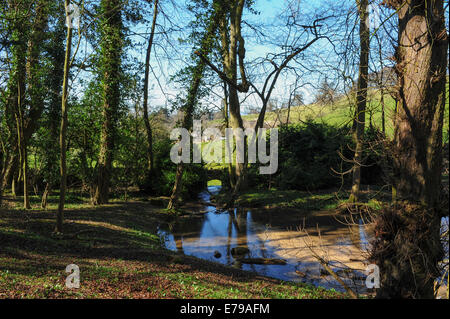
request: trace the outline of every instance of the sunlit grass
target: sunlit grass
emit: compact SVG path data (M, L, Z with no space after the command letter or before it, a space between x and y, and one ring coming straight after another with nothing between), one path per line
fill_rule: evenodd
M333 103L329 104L311 104L291 107L289 118L289 123L300 123L308 120L312 120L319 123L324 123L337 126L352 125L355 107L354 97L343 96ZM371 89L368 94L368 100L366 112L366 127L372 126L382 130L382 111L381 94L379 90ZM384 93L385 126L386 135L392 138L394 131L394 123L395 101L390 94ZM280 122L286 123L288 111L286 107L275 112L267 112L265 118L266 123ZM446 103L444 119L444 132L449 130L449 85L447 80L446 91ZM258 114L243 115L244 121L251 122L256 121Z
M215 179L213 180L209 180L207 184L207 186L222 186L222 182L219 180Z

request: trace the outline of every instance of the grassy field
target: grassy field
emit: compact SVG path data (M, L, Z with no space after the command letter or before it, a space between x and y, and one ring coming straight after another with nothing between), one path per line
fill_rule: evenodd
M355 108L354 104L349 97L345 96L338 99L333 103L329 104L313 104L297 106L292 106L290 112L290 118L289 123L300 123L310 119L314 121L332 125L341 126L349 124L351 125L353 117L353 113ZM368 100L366 114L366 127L371 123L375 127L381 130L382 126L382 114L381 93L377 90L373 89L368 91ZM384 94L386 135L392 137L394 132L393 117L395 110L395 101L390 94ZM270 127L281 122L286 123L288 111L286 108L273 112L266 112L265 121ZM449 127L449 95L448 93L449 85L447 80L447 91L445 112L444 121L444 131L448 131ZM243 120L248 124L253 123L252 128L259 114L243 115Z
M345 96L338 99L333 104L311 104L291 107L289 123L296 124L311 120L318 123L323 123L339 127L347 125L352 125L354 106L349 97ZM382 127L382 112L381 95L378 90L370 90L368 93L368 100L366 112L366 129L370 124L381 131ZM392 138L394 133L394 125L393 121L395 110L395 101L390 94L384 94L385 118L385 128L387 137ZM205 152L207 146L211 151L215 148L222 148L222 153L223 163L210 163L206 164L206 168L211 170L228 168L228 164L224 164L225 158L225 142L221 140L214 140L214 141L202 143L202 147ZM277 126L281 123L286 123L288 110L286 109L281 109L275 112L267 112L265 118L265 123L270 127ZM444 143L448 143L449 121L449 106L448 91L449 85L447 80L447 94L443 127ZM259 114L242 115L245 127L254 127ZM210 123L216 125L222 122L219 120L215 120ZM235 164L235 153L233 153L232 160Z
M133 199L126 202L117 200L108 205L100 207L92 207L86 203L72 202L66 213L65 236L60 239L52 236L55 220L55 211L52 207L46 212L35 207L30 211L23 211L17 201L7 196L5 200L8 208L0 209L0 298L349 298L344 294L308 285L288 283L191 257L177 254L163 248L157 233L158 222L172 218L163 210L153 206L147 201ZM70 289L65 287L66 274L65 269L68 264L77 264L80 269L80 289Z

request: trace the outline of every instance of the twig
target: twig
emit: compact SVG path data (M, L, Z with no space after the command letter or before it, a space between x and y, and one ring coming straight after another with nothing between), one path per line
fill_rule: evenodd
M332 275L334 279L338 281L349 294L353 299L358 299L358 295L350 288L346 285L344 281L331 269L323 259L318 256L314 256L321 264L330 275Z

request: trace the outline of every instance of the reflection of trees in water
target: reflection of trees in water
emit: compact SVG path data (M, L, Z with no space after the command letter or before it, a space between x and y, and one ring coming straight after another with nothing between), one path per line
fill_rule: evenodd
M177 252L182 253L184 253L183 246L183 235L182 237L179 233L175 233L173 234Z
M241 209L236 209L237 232L238 240L237 242L239 247L247 248L248 250L247 228L247 212Z
M247 226L247 211L240 209L236 208L233 212L229 212L230 219L228 233L228 243L231 244L232 229L233 224L236 230L237 242L237 246L236 248L242 251L247 251L244 255L239 253L235 255L242 257L248 254L248 249ZM235 260L234 267L238 268L242 268L242 263L235 258L238 256L234 256ZM227 255L230 259L231 251L229 246L227 248Z
M193 218L177 218L173 221L165 225L163 225L162 229L169 232L173 235L176 247L177 252L184 253L183 244L183 239L188 237L196 240L200 240L202 226L204 223L205 215Z
M266 251L265 243L270 240L269 239L269 235L268 234L270 230L271 226L268 222L263 225L259 225L265 229L260 232L260 236L255 236L255 240L258 242L254 244L259 246L260 253L263 258L268 258ZM250 212L251 224L256 225L253 220L253 216Z
M172 234L177 252L182 253L193 251L201 253L202 258L213 255L219 261L240 269L244 268L265 275L274 275L275 267L264 265L254 264L247 258L264 259L276 258L285 251L289 254L293 253L299 258L305 257L304 250L308 248L302 240L305 236L315 240L311 242L313 250L320 248L326 250L322 256L322 250L316 252L333 265L333 269L339 270L339 276L352 277L341 268L350 268L340 262L336 263L336 249L342 249L343 253L353 252L351 257L358 255L357 259L361 258L360 254L354 254L354 247L361 248L361 242L366 236L361 231L362 227L356 223L351 225L340 220L336 220L336 216L320 212L306 216L300 212L276 211L249 211L241 209L235 209L220 214L213 212L205 214L187 217L180 217L170 223L165 224L165 228ZM215 255L215 249L221 254ZM295 250L301 250L297 256ZM195 249L198 241L199 249ZM307 265L302 263L302 269ZM244 258L246 263L241 262ZM321 277L320 281L325 280Z
M182 234L179 229L179 223L176 221L172 222L167 224L169 225L167 225L170 232L171 233L172 233L176 247L177 252L182 253L184 253L182 239L183 241L183 237Z
M227 237L226 254L227 264L229 265L231 262L231 244L233 227L233 223L234 215L231 213L228 214L229 218L227 230L228 235Z

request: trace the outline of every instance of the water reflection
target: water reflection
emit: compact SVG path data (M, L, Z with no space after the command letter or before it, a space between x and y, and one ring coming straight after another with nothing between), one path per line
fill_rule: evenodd
M298 282L307 282L319 286L343 291L342 287L325 271L313 255L317 254L331 262L330 265L348 285L358 293L365 293L365 283L366 253L370 247L368 243L371 233L360 219L359 224L349 226L339 222L330 212L304 212L280 210L263 211L236 209L232 211L220 212L212 205L208 205L211 194L217 194L220 190L220 186L215 186L200 194L200 200L206 204L206 213L177 219L174 223L160 225L159 233L164 239L166 247L175 251L261 274L279 279ZM240 262L241 258L274 258L287 260L286 265L249 264ZM448 216L442 219L442 232L448 231ZM448 259L448 240L444 245L447 261Z
M334 262L332 266L336 271L341 272L346 268L350 267L358 270L352 274L354 279L348 279L347 283L360 292L364 291L363 282L364 276L363 272L364 266L360 248L367 248L366 234L363 225L348 227L336 221L330 213L303 213L283 211L251 211L240 209L224 212L218 212L214 206L206 206L207 213L188 217L179 218L176 222L169 225L160 225L159 233L164 238L166 247L175 251L261 274L285 280L307 282L320 286L342 290L341 286L330 276L324 273L320 264L312 255L312 251ZM272 258L283 259L287 261L286 265L245 264L240 262L240 258ZM200 200L208 204L211 194L219 193L220 187L208 187L208 192L200 193Z

